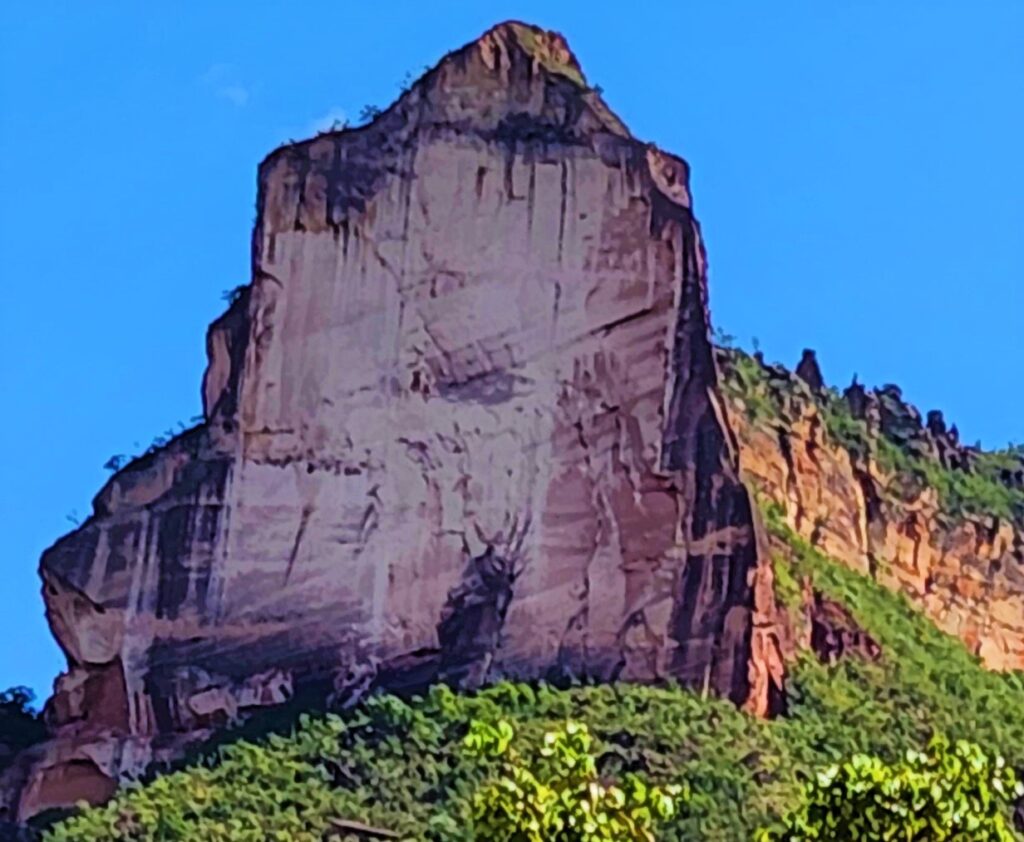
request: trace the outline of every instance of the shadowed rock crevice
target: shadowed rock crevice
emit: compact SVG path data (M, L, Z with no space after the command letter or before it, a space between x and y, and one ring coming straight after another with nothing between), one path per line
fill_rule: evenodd
M508 608L513 596L513 586L516 575L513 561L497 554L492 546L488 546L482 554L470 560L462 582L449 593L438 628L439 656L438 679L455 687L471 689L479 687L485 682L496 651L499 646Z
M773 671L777 679L757 688L757 698L751 698L752 648L755 611L770 617L776 613L771 588L754 589L758 566L767 565L758 546L756 516L748 491L740 480L737 447L720 398L713 348L710 341L704 254L696 224L688 211L661 201L655 205L654 224L663 234L671 226L678 227L682 286L672 354L674 383L664 437L663 465L679 473L684 499L682 530L688 541L685 562L676 588L671 629L678 646L672 658L672 674L685 684L721 694L739 704L747 703L766 713L780 704L781 691L778 669L758 668L764 674ZM781 665L781 655L768 637L763 639L756 657ZM681 173L677 183L684 183L685 174Z
M810 648L822 663L833 665L844 657L855 656L868 660L876 660L882 656L881 647L856 621L844 606L813 589L808 589L805 595L805 609L808 615L810 627Z

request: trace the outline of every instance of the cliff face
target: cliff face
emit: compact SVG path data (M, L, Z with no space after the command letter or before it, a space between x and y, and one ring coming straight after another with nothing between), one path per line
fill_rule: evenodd
M591 88L559 35L507 23L447 57L371 124L278 149L260 167L252 282L209 331L203 424L119 471L96 498L92 518L45 553L41 566L48 617L70 664L46 710L55 737L37 751L20 799L20 815L109 794L119 776L176 752L184 741L307 688L344 700L374 687L407 688L438 680L469 687L500 676L654 680L672 677L765 713L777 705L782 685L771 577L750 495L739 479L738 452L719 389L709 332L704 252L682 160L634 140Z
M925 421L893 385L870 391L855 383L841 395L826 388L814 355L806 353L795 374L734 351L718 351L731 425L740 438L740 459L745 478L764 500L780 506L788 525L827 555L905 595L943 630L962 639L991 669L1024 669L1024 453L987 454L961 444L955 427L947 429L940 413L931 411Z

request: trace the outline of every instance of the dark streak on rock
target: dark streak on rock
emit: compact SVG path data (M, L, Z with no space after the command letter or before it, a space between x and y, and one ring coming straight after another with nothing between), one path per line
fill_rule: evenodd
M652 191L651 229L663 243L674 242L672 257L682 262L680 302L671 362L674 384L663 440L663 467L678 472L686 503L683 526L690 546L703 546L702 551L689 550L675 589L671 633L678 644L669 669L684 684L706 691L711 689L741 705L748 700L750 685L746 665L750 660L754 598L751 576L759 561L753 510L748 492L740 481L736 441L717 399L717 375L710 338L705 282L700 268L703 262L697 226L689 210L656 191ZM723 529L738 537L726 546L704 540Z
M564 160L560 162L560 193L561 197L559 219L558 242L558 261L560 265L562 261L566 216L568 187L567 180L567 165Z
M449 593L438 628L438 638L441 652L437 675L438 679L458 688L473 688L481 686L486 680L491 663L498 648L507 610L512 598L515 575L513 563L496 553L493 547L488 546L484 553L469 560L461 582Z
M287 584L294 567L303 536L308 524L308 522L313 510L311 506L307 505L302 508L299 526L298 526L291 551L285 573L284 583Z

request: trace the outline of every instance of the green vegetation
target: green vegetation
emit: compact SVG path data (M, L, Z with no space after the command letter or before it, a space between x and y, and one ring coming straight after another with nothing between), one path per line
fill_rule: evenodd
M367 124L377 119L382 114L384 110L378 106L373 104L367 104L362 107L359 113L359 117L360 123Z
M592 752L593 741L585 724L570 721L562 728L546 733L539 745L532 745L529 752L521 755L513 745L514 728L503 719L496 725L474 721L464 742L479 758L500 760L500 764L493 777L478 790L473 799L473 821L475 837L500 842L547 842L553 840L588 842L655 842L654 827L674 816L682 786L668 786L665 791L646 784L638 775L627 773L621 786L603 782L598 774L597 761Z
M980 452L971 471L948 468L934 459L914 454L898 443L882 435L872 438L864 421L854 418L846 401L833 389L820 406L829 437L849 451L855 459L862 459L873 452L879 466L883 471L896 477L899 489L917 494L926 486L936 490L941 508L953 516L997 517L1004 520L1024 523L1024 490L1012 488L1001 479L1002 472L1018 469L1019 448L1012 446L1003 451Z
M564 76L580 87L586 87L586 82L581 72L577 66L563 61L551 51L548 45L542 40L546 35L539 36L535 30L528 26L517 23L510 24L524 50L539 61L550 72Z
M592 742L572 749L593 760L601 781L617 781L625 794L631 786L685 787L686 797L656 833L658 840L750 840L763 825L784 830L783 817L801 807L804 779L855 754L870 754L885 764L899 763L909 749L922 749L936 735L978 744L988 753L1000 752L1015 769L1024 767L1024 677L986 672L960 642L940 632L903 598L826 558L786 529L776 508L766 512L769 531L790 557L777 562L780 596L796 608L802 579L843 604L883 648L877 662L848 657L829 667L807 652L791 667L787 716L771 722L752 719L728 703L679 689L618 685L569 688L501 684L474 694L457 694L442 686L409 701L377 696L344 715L303 716L292 733L222 747L200 764L125 790L108 806L86 810L52 829L48 842L85 842L91 840L318 840L332 818L352 819L394 831L411 840L467 840L475 838L475 822L493 830L494 815L482 812L480 795L510 776L515 780L526 767L510 755L484 751L465 736L506 722L524 747L542 745L547 732L564 733L568 721L586 723ZM529 764L538 786L553 787L550 775Z
M930 487L936 489L940 505L945 512L955 516L996 517L1003 520L1024 523L1024 490L1013 488L999 481L999 472L1010 451L998 451L978 454L976 466L970 471L947 468L935 460L912 455L896 443L884 437L877 439L877 461L883 471L898 476L902 487L912 490Z
M933 734L976 742L987 750L1000 750L1015 767L1024 768L1024 673L990 673L959 641L938 630L902 594L896 594L824 556L785 526L777 506L768 506L764 512L768 531L787 547L789 560L776 559L777 576L784 581L808 578L816 589L846 607L859 625L881 645L883 656L877 663L849 657L829 669L805 654L793 670L789 688L792 694L791 720L829 727L828 741L840 749L834 759L854 753L879 754L885 761L897 761L907 749L926 745ZM786 588L779 587L780 598L786 600Z
M948 468L935 459L915 453L900 443L883 435L872 434L864 421L854 417L847 402L837 390L831 388L822 395L813 395L830 439L848 451L854 460L862 462L872 455L881 469L893 478L892 490L900 495L915 496L927 487L935 489L941 509L954 517L992 517L1024 524L1024 489L1013 487L1004 480L1004 474L1020 469L1020 457L1024 452L1024 446L1012 445L1003 450L977 453L971 470ZM722 387L728 396L742 405L748 419L755 424L777 420L781 416L783 393L787 387L784 380L770 380L768 371L753 357L731 346L734 337L719 333L715 339L727 354Z
M804 804L786 819L784 831L763 833L759 842L800 842L823 839L840 842L881 839L974 842L1013 842L1014 838L1005 814L1007 800L1024 794L1024 787L1000 756L992 759L978 746L961 741L952 746L940 738L930 745L927 752L908 751L903 762L888 765L876 757L861 754L821 772L808 784Z
M108 806L87 810L50 830L48 842L90 842L94 839L232 842L247 840L318 840L333 818L353 819L397 832L409 840L469 840L475 838L476 794L500 776L504 758L484 756L464 740L474 722L497 724L506 720L525 745L539 745L547 732L564 729L568 721L586 722L594 739L594 755L601 778L660 786L687 785L692 793L681 811L665 823L658 840L749 838L761 821L793 803L799 792L782 728L746 716L729 703L673 689L618 685L561 689L504 684L471 695L458 695L443 686L407 703L391 696L374 697L346 716L302 717L292 734L230 745L204 763L122 791Z
M828 436L836 443L848 451L855 460L866 458L870 452L870 437L867 425L864 421L854 417L846 400L834 389L829 389L819 405Z
M779 417L780 411L778 395L769 382L768 375L763 366L754 358L741 351L730 349L726 371L727 376L723 380L722 387L729 397L741 403L748 418L752 423L766 422ZM727 335L721 334L716 337L720 344L733 338Z
M32 709L34 694L28 688L19 686L0 692L0 773L5 769L13 756L22 750L44 739L46 735L46 728L40 715Z

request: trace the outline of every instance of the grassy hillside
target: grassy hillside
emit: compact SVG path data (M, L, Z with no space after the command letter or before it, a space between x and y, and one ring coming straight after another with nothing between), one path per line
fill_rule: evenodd
M471 839L470 798L486 771L461 745L470 720L510 719L520 734L536 736L567 717L585 721L599 740L603 770L609 776L632 770L660 783L687 782L692 795L662 839L745 840L796 802L800 775L858 750L894 758L910 746L923 746L933 732L970 739L1024 768L1024 683L1021 676L987 673L958 641L939 632L904 600L825 558L799 540L769 511L768 526L787 559L778 559L779 591L784 602L798 599L800 577L809 576L820 590L843 602L883 647L883 657L874 663L850 657L828 668L809 654L801 656L791 671L792 703L787 717L773 722L754 720L725 703L678 689L621 685L563 689L504 684L466 696L441 687L408 702L386 696L374 698L346 715L303 716L290 732L229 745L192 767L124 791L106 807L86 810L52 829L46 838L52 842L98 840L319 840L332 817L353 819L398 832L408 839L448 840Z

